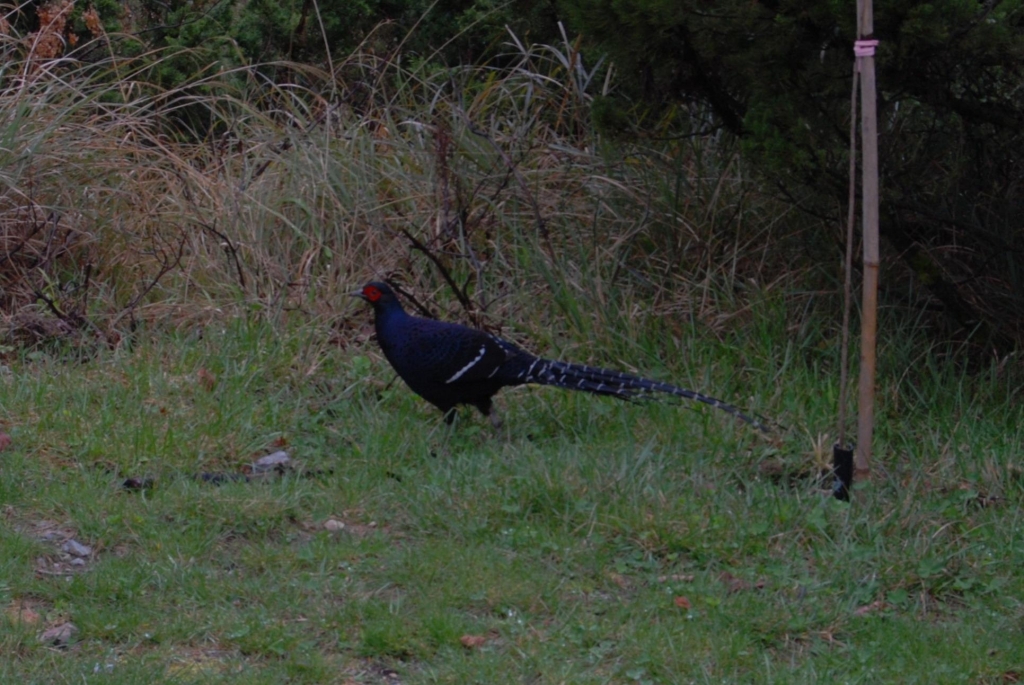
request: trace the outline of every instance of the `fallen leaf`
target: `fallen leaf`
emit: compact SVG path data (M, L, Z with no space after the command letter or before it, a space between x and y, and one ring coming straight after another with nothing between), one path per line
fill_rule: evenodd
M41 618L39 614L31 608L23 606L20 602L9 606L4 612L12 622L30 625L35 625L41 622Z
M626 577L620 574L612 572L608 574L608 578L618 586L623 589L630 589L631 585L630 580Z
M197 379L201 387L208 392L213 390L216 384L217 380L216 376L211 372L205 368L200 368L197 374Z
M885 602L881 600L877 600L869 604L859 607L853 613L854 616L863 616L884 609L886 606Z
M727 571L723 571L719 576L719 580L727 586L727 589L730 594L739 592L751 589L751 584L745 580L734 576ZM761 585L763 588L763 583Z
M10 435L4 432L0 432L0 451L6 450L12 445L13 441Z
M485 636L465 634L460 638L460 642L465 648L470 649L481 647L483 645L487 642L487 638Z
M78 628L72 622L67 622L47 629L39 636L39 640L45 644L61 647L67 646L73 639L78 632Z
M682 609L687 610L691 609L692 605L690 601L687 597L683 596L676 596L674 599L674 603L677 607Z

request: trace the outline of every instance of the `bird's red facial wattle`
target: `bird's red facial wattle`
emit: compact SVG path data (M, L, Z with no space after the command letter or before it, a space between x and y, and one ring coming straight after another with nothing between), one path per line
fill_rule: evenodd
M382 293L380 289L373 285L366 285L361 292L362 298L371 303L375 303L381 299Z

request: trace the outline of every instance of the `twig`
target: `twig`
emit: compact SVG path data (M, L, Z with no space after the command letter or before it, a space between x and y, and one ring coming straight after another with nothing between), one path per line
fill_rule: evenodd
M266 160L257 167L252 174L249 179L242 183L239 187L239 191L244 192L257 179L263 174L275 159L273 157ZM287 139L274 147L273 151L276 156L288 150L292 145L291 139ZM326 117L326 114L320 117Z
M33 293L37 299L42 301L47 307L56 317L76 330L87 327L103 339L109 344L111 339L96 325L83 315L76 312L66 312L61 311L52 298L46 295L39 289L33 289Z
M405 228L397 229L408 239L414 248L424 254L438 269L442 277L448 284L455 294L460 303L467 312L472 315L474 308L471 301L465 293L463 289L458 286L449 270L442 262L427 246L414 236Z
M134 315L134 309L137 305L158 283L163 277L172 270L180 266L187 240L187 235L183 234L173 261L166 259L161 259L161 268L151 282L134 298L123 308L122 313L128 313L132 318Z
M246 290L246 282L237 249L226 235L213 227L203 222L194 222L195 224L209 232L222 241L234 264L237 273L239 284L242 290Z
M412 304L419 313L425 317L433 319L437 318L434 312L433 312L417 298L411 293L394 281L389 278L383 279L397 292L401 294L405 300Z
M59 221L56 217L55 213L51 212L44 222L35 224L32 230L22 241L18 246L4 254L0 259L0 266L1 266L20 252L28 243L46 224L52 220Z
M507 153L489 136L471 121L468 116L464 115L466 120L468 130L472 133L489 142L502 159L518 183L533 211L536 225L544 241L549 257L554 258L554 252L546 222L540 209L539 204L534 196L530 191L524 179Z
M51 254L51 250L59 225L59 217L57 217L55 213L51 213L50 217L48 217L48 222L51 218L53 223L53 228L47 240L45 248L43 252L43 259L35 266L41 270L50 260Z

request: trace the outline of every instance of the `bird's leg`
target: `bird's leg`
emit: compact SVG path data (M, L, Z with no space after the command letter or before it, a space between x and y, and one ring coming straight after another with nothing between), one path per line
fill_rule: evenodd
M488 418L493 428L497 430L501 428L502 424L502 420L493 409L492 399L488 398L474 403L474 405L482 414Z

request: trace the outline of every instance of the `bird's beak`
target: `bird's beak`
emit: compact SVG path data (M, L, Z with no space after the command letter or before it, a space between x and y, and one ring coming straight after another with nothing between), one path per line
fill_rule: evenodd
M360 291L356 292L353 292L348 294L352 297L356 297L365 300L363 301L368 301L368 300L364 294Z

